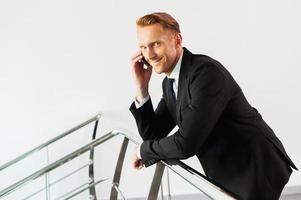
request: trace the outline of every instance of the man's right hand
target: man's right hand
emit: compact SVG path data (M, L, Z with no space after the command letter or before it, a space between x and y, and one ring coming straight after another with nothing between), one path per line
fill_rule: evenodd
M132 161L134 169L140 170L141 169L145 166L144 165L141 159L142 158L139 158L137 154L138 154L137 150L138 151L141 149L137 147L134 152L133 157L133 163Z
M145 70L143 62L141 62L141 61L143 57L141 50L139 50L132 56L131 60L132 70L133 76L135 80L137 90L136 94L136 98L139 102L140 101L145 98L149 95L148 90L148 86L152 72L152 67L150 66L148 66Z

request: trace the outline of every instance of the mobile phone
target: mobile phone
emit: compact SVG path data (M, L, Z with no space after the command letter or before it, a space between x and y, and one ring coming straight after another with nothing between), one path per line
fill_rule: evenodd
M146 67L146 69L151 66L146 60L144 57L143 57L141 61L142 63L143 61L143 63Z

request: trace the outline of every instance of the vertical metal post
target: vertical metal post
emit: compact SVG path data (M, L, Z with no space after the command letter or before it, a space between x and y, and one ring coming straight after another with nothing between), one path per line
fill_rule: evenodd
M94 173L94 148L93 146L90 150L89 163L90 161L91 165L89 165L89 185L93 185L94 186L89 188L89 199L97 200L95 185L92 184L94 184L95 180ZM100 120L96 120L95 123L93 131L92 140L95 140L98 126L98 121Z
M163 179L161 179L160 190L161 196L161 200L164 200L164 196L163 185Z
M169 174L169 170L170 169L166 168L167 180L167 191L168 189L167 193L168 191L167 198L169 200L171 200L170 183Z
M46 200L50 200L50 192L49 179L49 175L48 171L45 175L46 192ZM46 146L46 160L48 166L49 164L49 155L48 146Z
M117 162L113 178L112 188L111 189L110 200L117 200L118 198L118 190L116 190L115 186L119 187L119 184L122 170L123 164L125 157L126 152L129 140L128 138L124 137L124 138L120 151Z
M165 166L160 162L159 161L156 165L156 167L152 182L150 190L148 196L147 200L157 200L161 183L161 181L164 171Z

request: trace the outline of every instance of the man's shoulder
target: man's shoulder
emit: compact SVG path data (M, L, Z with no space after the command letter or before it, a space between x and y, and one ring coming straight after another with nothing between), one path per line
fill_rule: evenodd
M187 73L191 76L193 76L197 74L200 75L207 75L205 76L218 74L222 75L225 75L226 70L227 71L223 65L218 61L207 55L201 54L192 54L191 59L191 65L189 68L189 73Z
M200 70L198 69L201 68L208 66L215 67L219 68L224 66L218 61L207 55L203 54L196 54L191 52L186 48L184 47L183 66L186 69L183 71L192 72L196 70Z
M192 54L191 59L191 63L192 65L197 67L198 66L206 66L211 65L209 66L214 66L218 67L223 65L220 62L213 58L207 55L203 54Z

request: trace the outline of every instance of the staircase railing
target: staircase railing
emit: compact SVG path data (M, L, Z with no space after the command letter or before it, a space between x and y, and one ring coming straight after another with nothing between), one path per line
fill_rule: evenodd
M96 134L99 120L101 115L99 114L94 117L69 130L29 151L6 163L0 167L0 172L5 169L13 165L36 152L59 140L81 128L95 121L92 139L92 141L76 150L53 162L33 173L20 180L0 191L0 199L5 197L18 190L26 185L42 176L46 175L53 170L63 165L85 153L90 151L90 159L89 163L51 183L47 183L46 187L38 190L24 199L28 199L43 190L49 190L49 188L63 179L68 177L85 167L89 166L89 182L74 189L57 198L57 200L66 199L70 199L85 191L89 190L89 199L97 199L95 186L99 184L107 181L110 177L104 177L98 180L95 180L94 175L94 148L99 145L104 143L114 137L119 136L124 137L117 161L111 187L110 200L117 200L118 197L124 199L126 199L123 193L119 187L125 156L129 141L135 144L139 143L135 136L128 131L124 130L114 130L96 139ZM178 175L184 180L211 199L224 200L233 200L235 195L227 191L223 188L215 184L208 178L184 163L178 160L168 160L157 163L157 164L149 192L148 197L150 200L158 198L162 176L164 172L164 169L170 170ZM50 195L46 195L46 199L48 200ZM170 183L168 181L168 188Z

